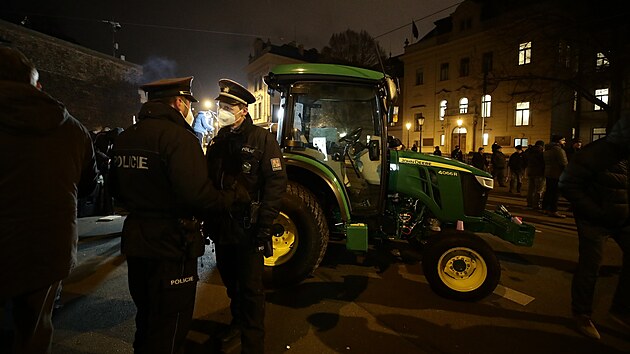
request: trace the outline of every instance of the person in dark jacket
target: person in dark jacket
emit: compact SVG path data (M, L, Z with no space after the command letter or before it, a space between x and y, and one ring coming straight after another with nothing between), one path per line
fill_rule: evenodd
M516 188L516 193L520 194L522 185L522 181L523 175L527 166L527 162L521 145L517 145L515 148L515 152L510 155L508 162L508 166L510 170L509 193L512 193Z
M609 236L615 240L623 252L623 261L618 285L613 297L609 315L619 324L619 328L630 336L630 201L629 197L630 173L630 115L622 118L613 126L608 135L589 144L576 153L560 177L559 186L562 193L573 206L579 241L579 252L578 264L571 283L572 309L578 330L585 335L597 339L601 338L591 319L596 282L603 257L604 244Z
M121 250L127 259L130 294L137 308L136 319L136 331L133 345L135 353L176 353L182 349L192 318L196 293L198 257L204 253L205 244L197 218L209 212L231 207L234 202L249 200L245 190L240 198L236 185L234 191L217 191L208 176L207 166L201 147L191 127L184 118L189 114L191 102L197 102L191 91L192 77L159 80L140 87L148 94L148 101L144 103L138 115L138 121L119 135L114 144L110 180L113 194L129 213L125 220L122 233Z
M545 163L545 178L546 190L543 197L542 208L542 212L550 216L558 218L565 218L566 216L558 212L558 201L560 194L559 195L558 184L559 178L568 163L565 152L563 148L566 142L565 138L559 135L553 135L552 138L551 143L546 146L543 156Z
M275 137L268 130L254 125L248 111L248 105L255 103L256 99L247 89L232 80L223 79L219 81L220 93L218 97L219 109L217 117L220 129L217 135L213 139L206 152L209 171L215 186L220 189L235 181L244 185L247 189L253 201L251 205L209 215L204 224L216 248L217 266L231 302L230 307L232 318L230 325L219 337L225 343L240 337L243 353L264 353L264 326L265 300L262 277L263 273L263 251L268 257L272 251L272 226L279 213L282 199L287 187L287 177L281 152Z
M526 170L528 178L527 206L535 210L541 210L541 202L545 187L545 181L544 172L545 166L543 154L544 141L539 140L531 147L526 150L527 166Z
M492 174L499 184L499 186L504 187L506 183L505 171L507 163L506 160L506 156L503 154L501 146L497 144L494 149L491 159L492 165Z
M463 154L461 150L459 145L456 145L454 149L451 153L451 158L459 161L463 161Z
M582 148L582 140L578 138L574 138L573 140L572 138L571 144L570 146L565 148L565 152L567 157L568 162L570 162L574 154Z
M90 194L96 184L97 170L92 141L88 130L78 121L69 114L63 104L42 91L38 79L38 72L30 60L17 50L0 46L0 109L4 112L0 116L0 212L0 304L10 302L14 321L14 340L13 351L17 353L51 353L53 329L51 320L54 299L61 280L67 277L75 265L78 239L77 220L77 197Z
M486 150L482 147L479 147L477 152L474 153L472 157L472 166L473 166L481 170L486 170L489 163L488 162L484 155L484 150Z
M437 156L442 156L442 153L439 146L435 146L435 150L434 150L433 154Z

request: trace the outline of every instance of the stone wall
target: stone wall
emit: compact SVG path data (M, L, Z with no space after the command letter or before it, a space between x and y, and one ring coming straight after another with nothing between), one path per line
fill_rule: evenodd
M142 67L101 53L0 20L0 42L18 49L33 61L40 74L40 81L45 91L65 104L69 112L90 130L97 130L106 126L127 128L132 122L132 117L137 114L141 105L141 99L138 89L138 84L143 74Z

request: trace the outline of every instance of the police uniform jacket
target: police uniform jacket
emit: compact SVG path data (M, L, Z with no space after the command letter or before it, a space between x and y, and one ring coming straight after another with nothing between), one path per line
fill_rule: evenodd
M254 125L249 114L239 128L234 131L229 127L222 128L207 149L208 169L216 188L222 189L227 187L234 180L245 186L252 200L261 202L258 217L258 226L270 227L278 214L282 198L286 190L287 182L287 177L281 151L275 138L269 131ZM240 205L220 213L212 214L204 225L211 238L219 244L231 244L250 245L254 240L254 234L257 229L256 225L249 226L244 225L244 218L249 217L249 207Z
M63 104L29 84L5 81L0 81L0 179L0 273L0 297L10 297L47 286L68 276L76 261L76 248L78 239L77 220L77 198L89 195L96 185L97 169L91 137L86 128L68 113Z
M576 217L596 225L612 228L620 226L626 226L630 223L629 186L630 182L629 167L630 146L627 144L630 139L630 121L626 120L617 122L608 136L588 144L576 153L567 167L560 176L559 187L562 193L571 204Z
M113 195L120 201L130 213L124 223L122 239L122 252L129 256L166 259L180 259L183 253L182 237L178 225L178 218L189 218L205 209L223 207L224 196L215 189L208 177L205 158L192 129L185 121L179 111L164 103L153 101L143 104L138 116L138 123L127 129L117 137L113 150L114 157L111 167L110 181Z

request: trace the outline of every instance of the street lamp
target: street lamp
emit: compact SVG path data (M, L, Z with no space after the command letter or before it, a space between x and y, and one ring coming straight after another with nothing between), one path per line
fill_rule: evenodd
M422 152L422 130L425 118L423 116L421 112L417 118L417 123L419 131L419 143L418 152Z
M208 99L207 99L203 101L204 108L209 112L212 107L212 101Z
M406 148L409 149L409 140L411 124L412 123L408 122L406 124L406 128L408 132L407 137L407 144Z
M462 119L458 119L457 121L458 129L458 144L460 147L461 150L461 127L463 123L463 121Z

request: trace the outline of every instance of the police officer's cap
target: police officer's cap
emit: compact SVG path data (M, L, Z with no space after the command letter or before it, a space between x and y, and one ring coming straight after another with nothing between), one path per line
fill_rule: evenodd
M219 95L216 100L227 103L233 105L239 104L243 104L247 105L255 103L256 100L253 94L249 92L246 88L236 82L232 80L226 79L220 79L219 82L220 91Z
M148 99L150 100L168 97L184 96L191 102L199 102L193 95L191 91L193 76L188 77L163 79L142 85L141 88L148 93Z

